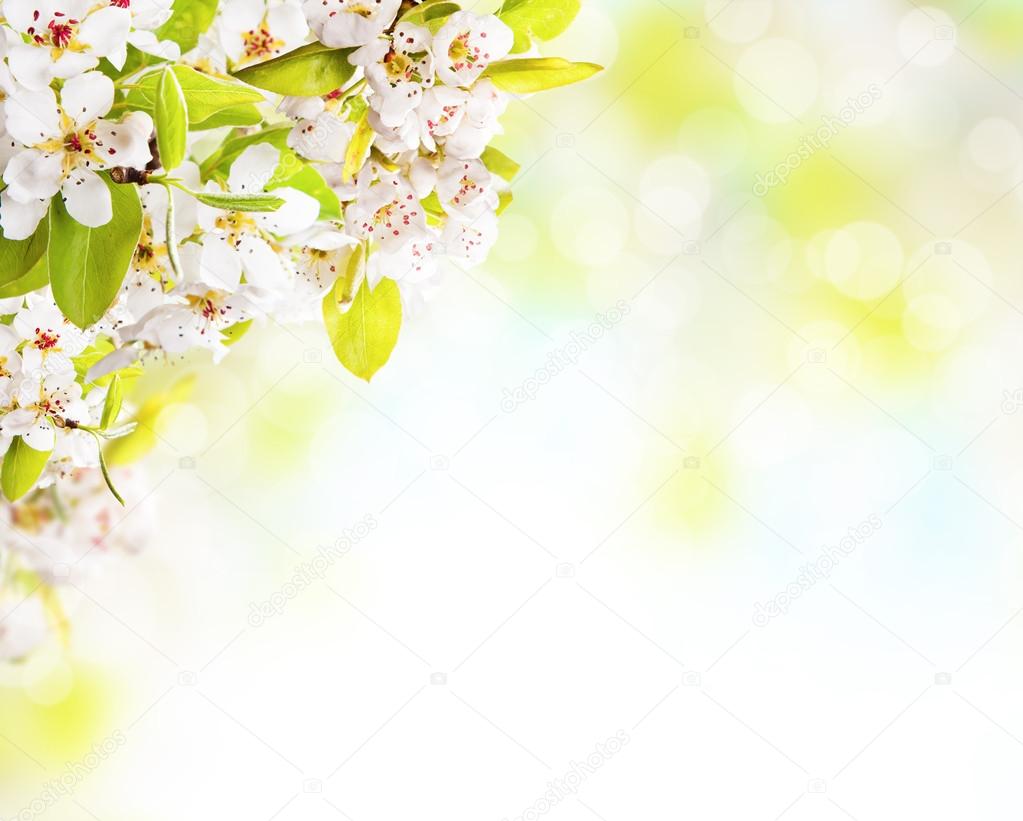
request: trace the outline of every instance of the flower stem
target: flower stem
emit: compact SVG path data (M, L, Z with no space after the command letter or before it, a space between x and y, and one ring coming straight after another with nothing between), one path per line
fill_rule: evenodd
M174 221L173 193L170 181L165 178L160 181L164 186L167 194L167 206L165 223L166 243L168 257L176 278L176 284L181 282L183 278L176 240Z

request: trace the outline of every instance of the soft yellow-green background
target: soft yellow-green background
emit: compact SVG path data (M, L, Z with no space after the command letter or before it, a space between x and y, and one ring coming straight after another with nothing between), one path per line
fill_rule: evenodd
M195 398L167 415L133 516L153 516L157 528L142 557L117 561L67 595L75 627L69 650L51 647L27 668L5 668L0 683L0 817L12 816L92 745L119 728L128 742L45 816L72 819L219 817L510 818L543 792L544 781L623 725L636 737L612 773L552 810L567 818L750 817L1000 817L1023 730L1015 617L1021 598L1018 416L1023 302L1019 258L1023 170L1023 7L1011 0L847 3L782 0L588 0L575 28L543 52L606 64L607 72L587 84L512 103L498 146L523 164L499 243L482 271L451 271L426 312L408 320L392 363L367 387L334 366L318 328L257 328L217 370L202 364ZM309 555L370 514L381 528L270 624L253 630L246 617ZM761 632L751 621L755 605L781 593L809 559L875 513L883 532ZM872 83L882 97L762 198L753 184ZM619 301L629 313L566 368L544 374L535 398L510 411L501 402ZM447 671L454 698L412 722L404 705L434 697L429 671ZM670 713L682 671L698 672L708 695ZM894 721L926 711L895 742L867 744ZM561 567L575 598L547 606ZM798 798L815 776L829 779L828 799ZM351 779L337 764L363 760L379 754ZM935 677L951 670L958 696Z

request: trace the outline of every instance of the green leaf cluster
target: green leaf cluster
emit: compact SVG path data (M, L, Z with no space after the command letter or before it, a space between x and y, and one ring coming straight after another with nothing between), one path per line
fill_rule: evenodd
M529 50L534 39L546 41L555 38L566 30L579 12L581 5L580 0L505 0L498 14L499 18L512 29L515 35L513 53L521 53Z

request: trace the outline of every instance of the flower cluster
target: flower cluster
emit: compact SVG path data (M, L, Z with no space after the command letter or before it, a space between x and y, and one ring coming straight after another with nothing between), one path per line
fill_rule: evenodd
M482 263L497 237L497 216L508 203L517 165L492 145L511 94L529 93L585 79L600 67L535 56L535 41L554 37L570 23L578 4L547 0L508 0L496 14L477 15L448 0L226 0L213 14L204 0L0 0L0 455L0 486L9 503L84 469L111 481L104 458L107 440L131 433L132 422L119 422L123 396L150 359L205 349L218 361L254 320L292 322L319 318L342 365L367 381L386 362L395 344L403 313L419 309L438 280L444 259L465 267Z
M22 659L51 637L64 639L68 621L58 592L68 585L81 585L107 568L116 556L132 554L140 550L152 532L153 523L148 514L123 510L108 490L98 471L76 470L67 474L57 494L55 485L35 490L14 505L5 505L0 513L0 661ZM144 492L144 478L138 469L117 470L117 481L122 490L133 495Z

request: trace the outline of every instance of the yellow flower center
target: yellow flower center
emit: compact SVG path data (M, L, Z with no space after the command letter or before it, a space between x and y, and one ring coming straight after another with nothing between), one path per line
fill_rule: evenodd
M265 17L259 27L242 33L244 55L238 64L254 62L271 56L285 45L283 41L274 37Z

